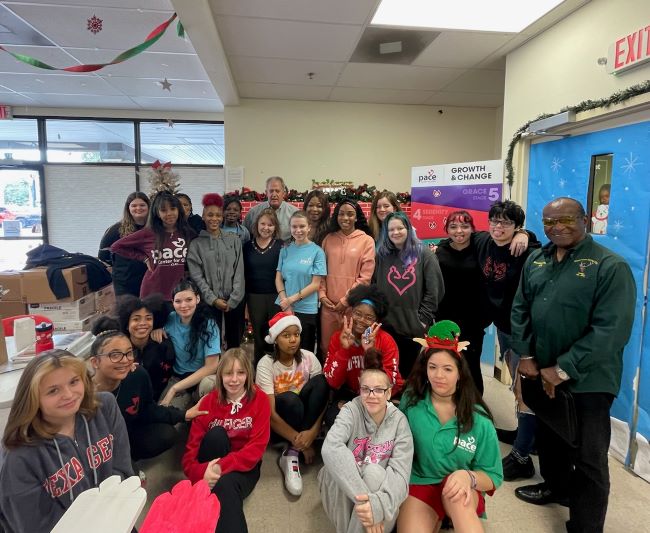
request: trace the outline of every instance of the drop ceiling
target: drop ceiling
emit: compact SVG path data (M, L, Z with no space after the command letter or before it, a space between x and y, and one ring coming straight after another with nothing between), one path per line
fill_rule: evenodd
M501 107L503 100L506 54L589 1L568 0L519 34L434 30L437 35L407 64L353 61L356 47L365 35L380 0L37 0L33 2L0 1L0 43L17 53L33 56L56 67L109 61L125 50L140 43L152 29L177 11L188 33L185 39L177 37L174 24L154 46L134 58L93 73L76 74L38 69L20 62L5 52L0 52L0 104L18 106L114 109L189 112L221 112L225 105L239 105L239 98L251 98L488 107ZM102 20L102 30L94 34L87 29L87 20L94 16ZM171 91L164 90L160 82L166 78L171 84Z

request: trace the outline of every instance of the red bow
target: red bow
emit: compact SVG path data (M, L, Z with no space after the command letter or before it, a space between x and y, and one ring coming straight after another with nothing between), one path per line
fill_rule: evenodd
M163 164L158 160L156 160L151 166L154 170L158 170L161 166L164 169L171 169L172 163L171 165L171 161L169 161Z

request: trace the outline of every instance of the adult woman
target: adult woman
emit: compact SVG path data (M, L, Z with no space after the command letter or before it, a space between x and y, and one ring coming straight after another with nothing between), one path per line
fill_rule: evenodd
M359 285L349 292L348 301L352 310L350 318L344 317L342 329L334 333L331 338L323 371L329 386L335 391L332 404L328 409L325 416L326 425L332 425L343 404L359 394L359 380L361 373L366 366L366 360L369 356L372 359L379 358L382 370L388 377L393 394L400 393L404 382L399 371L399 354L396 343L391 336L382 329L380 323L387 311L387 301L385 295L374 285Z
M371 204L369 227L372 235L375 240L379 239L383 223L388 214L395 212L401 212L402 210L398 202L395 194L389 191L385 190L375 195Z
M222 231L232 233L240 239L242 245L250 240L250 231L240 222L242 222L241 218L242 206L241 202L237 196L228 196L224 198Z
M310 241L308 236L310 227L306 212L297 210L290 218L290 228L293 241L290 245L281 250L277 270L275 283L278 295L275 302L284 311L293 312L301 321L303 332L301 339L301 347L313 352L315 348L318 305L318 297L317 293L320 285L321 277L327 274L325 255L321 247Z
M416 362L399 407L407 417L413 436L415 450L408 497L399 510L398 531L419 532L437 531L445 515L450 517L457 533L483 531L479 516L484 516L484 493L492 493L503 481L498 442L489 409L478 393L458 345L459 328L455 323L444 320L431 327L426 337L427 348L423 349Z
M119 255L112 255L111 250L112 244L121 238L143 228L146 223L149 212L150 202L146 194L142 192L132 192L126 199L121 220L107 229L101 240L98 257L106 263L112 265L112 277L116 296L127 294L139 295L140 286L146 271L146 265L139 261L125 258Z
M351 289L361 284L369 285L375 266L375 256L374 241L370 235L365 216L357 202L350 200L342 200L335 207L333 216L330 221L328 232L323 241L322 246L327 259L327 276L321 279L319 293L321 308L320 332L322 353L326 355L331 335L342 327L342 320L349 307L348 298Z
M438 261L432 251L417 239L407 216L402 212L394 212L386 217L377 245L376 265L373 280L387 297L389 305L383 328L395 339L400 355L399 369L402 376L408 376L419 351L420 346L411 339L421 337L427 327L433 323L437 315L438 305L444 294L444 286Z
M246 300L254 337L254 362L256 366L265 353L271 353L274 349L264 341L269 320L278 310L275 300L277 295L275 284L276 271L283 243L279 236L279 223L274 209L269 208L261 211L252 228L253 238L243 246L243 252L245 271Z
M160 403L186 409L192 401L192 396L198 387L206 392L212 388L221 349L219 328L212 317L210 309L202 303L198 288L193 281L187 279L180 282L172 292L174 311L170 313L165 322L164 330L156 330L153 334L154 340L161 341L165 336L172 340L176 355L173 367L173 375Z
M178 437L174 425L184 420L188 421L202 413L195 408L185 411L171 407L157 405L153 395L151 381L146 371L134 363L135 358L133 348L127 336L119 330L119 322L109 317L102 317L93 324L93 333L97 336L91 347L88 358L94 372L92 379L97 390L111 393L115 398L126 424L130 445L132 459L136 461L157 456L174 445Z
M221 328L223 319L226 344L229 348L239 347L244 329L244 268L241 241L235 234L223 232L221 226L223 219L223 199L219 194L211 193L203 196L203 217L206 227L190 245L187 259L190 275L198 287L205 302L213 307L217 325Z
M248 531L243 510L243 501L253 490L259 479L262 458L270 437L270 406L267 396L253 383L253 369L249 357L243 349L235 348L225 352L216 371L217 388L201 399L200 408L207 411L207 415L196 418L192 424L182 464L186 476L194 483L204 479L218 498L221 510L216 529L217 533L243 533Z
M329 394L329 388L321 372L321 365L312 352L300 348L301 322L296 315L280 312L273 317L269 323L269 334L266 338L267 342L275 345L274 355L265 355L258 364L256 376L256 383L269 397L271 408L271 428L277 437L286 441L287 445L279 460L279 464L284 476L285 487L291 495L299 496L302 492L302 481L299 468L299 454L302 453L307 464L311 463L315 456L313 443L320 429L325 408Z
M193 213L193 207L191 199L187 194L181 193L177 193L176 195L181 205L187 221L192 230L198 235L202 230L206 229L205 224L201 216Z
M151 340L151 334L155 327L161 327L165 324L162 316L164 312L164 304L158 294L142 299L129 295L120 299L116 312L120 331L128 336L133 348L135 362L145 369L151 381L154 401L159 400L171 377L175 358L175 352L172 342L165 338L159 343Z
M325 511L338 531L361 533L368 531L378 531L391 532L395 524L399 507L407 497L413 450L413 441L406 417L389 401L391 396L391 381L381 368L381 361L376 358L363 371L359 379L360 395L346 404L327 434L321 451L324 465L318 475L319 487Z
M112 475L118 475L123 478L133 475L126 427L113 396L107 393L95 394L94 387L82 360L63 350L51 350L41 354L29 362L20 377L3 436L4 455L0 472L0 484L3 488L0 498L0 514L7 532L49 533L80 493L94 487Z
M310 225L310 229L309 236L310 240L314 242L320 246L328 228L328 224L330 217L330 207L327 195L320 190L315 189L309 192L305 198L303 205L303 209L307 214Z
M147 271L144 276L140 290L140 296L145 297L151 294L158 293L162 294L165 301L171 301L171 289L183 278L185 271L185 260L190 240L196 235L187 223L183 210L177 197L169 192L164 191L156 194L153 199L147 226L142 229L120 239L112 245L111 251L127 258L142 261L147 267Z

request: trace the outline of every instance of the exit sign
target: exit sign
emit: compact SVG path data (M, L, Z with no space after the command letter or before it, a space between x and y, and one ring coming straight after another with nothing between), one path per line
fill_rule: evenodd
M607 67L607 71L611 74L617 74L638 66L650 60L650 23L627 35L621 37L611 44L609 48Z
M7 119L13 119L11 107L10 106L6 106L0 105L0 120Z

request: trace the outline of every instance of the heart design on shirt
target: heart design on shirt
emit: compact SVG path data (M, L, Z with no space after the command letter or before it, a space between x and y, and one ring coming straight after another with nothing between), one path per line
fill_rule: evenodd
M403 273L400 273L395 266L391 266L388 273L387 278L388 283L395 289L397 293L401 296L411 287L416 283L415 266L416 260L407 267Z

